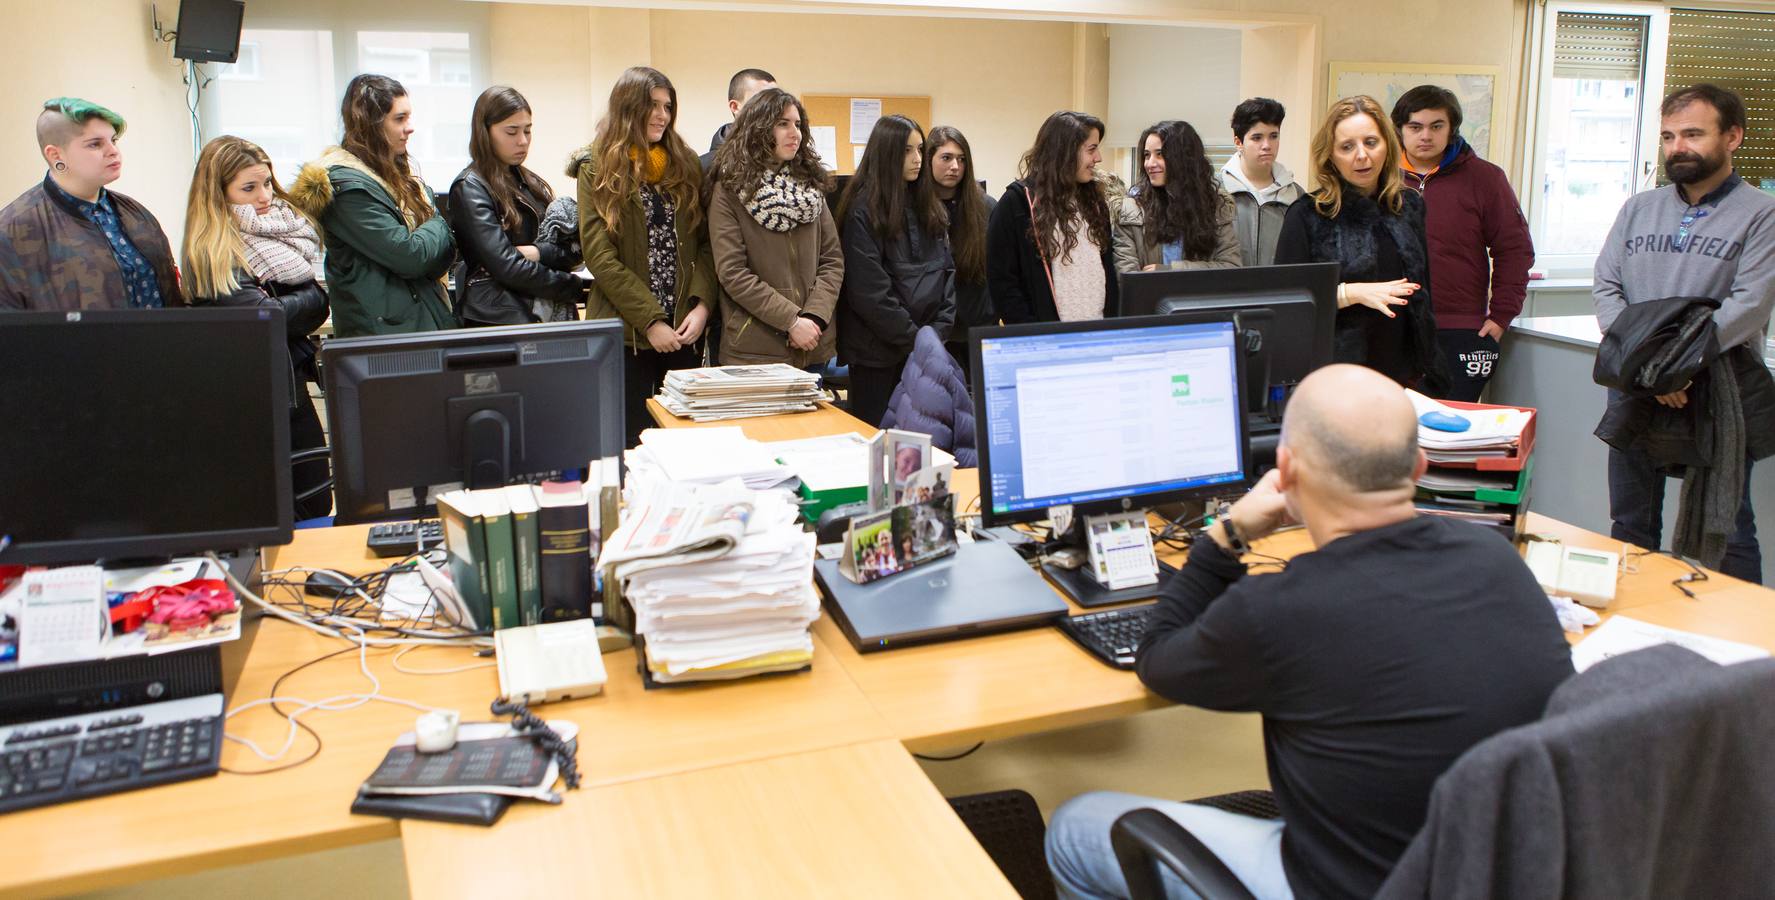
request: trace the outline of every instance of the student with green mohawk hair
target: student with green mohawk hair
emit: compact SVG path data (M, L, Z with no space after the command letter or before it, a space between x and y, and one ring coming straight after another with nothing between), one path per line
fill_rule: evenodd
M105 107L75 97L46 100L36 122L36 139L49 169L45 179L0 211L0 309L61 310L184 306L170 244L156 218L137 201L106 188L121 175L122 159L117 140L125 130L125 119Z

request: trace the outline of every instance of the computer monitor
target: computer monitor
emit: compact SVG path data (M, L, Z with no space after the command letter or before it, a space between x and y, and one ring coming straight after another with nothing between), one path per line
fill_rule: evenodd
M1243 492L1248 439L1241 395L1244 356L1231 314L1206 314L1022 325L969 330L983 516L987 527L1048 518L1051 507L1071 506L1076 520L1088 514L1147 508L1156 504Z
M435 495L442 490L499 486L529 477L582 469L590 461L619 454L623 448L623 344L621 320L600 320L466 329L406 335L337 339L326 342L320 356L326 393L336 497L336 522L351 523L435 515Z
M143 559L289 543L292 533L289 418L290 372L282 311L268 308L104 310L0 313L0 499L0 564L54 564Z
M1334 262L1223 269L1165 270L1121 274L1120 286L1121 315L1142 316L1183 312L1227 312L1234 313L1247 347L1245 394L1248 412L1272 426L1278 424L1289 393L1308 374L1332 361L1340 266Z

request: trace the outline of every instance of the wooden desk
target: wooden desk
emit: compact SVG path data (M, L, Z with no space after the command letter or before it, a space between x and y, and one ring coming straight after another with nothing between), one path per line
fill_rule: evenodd
M815 664L812 673L652 691L640 688L632 651L605 656L610 678L604 697L547 706L546 716L574 719L582 728L581 767L588 785L556 810L521 803L493 830L349 815L350 798L399 732L410 729L415 711L383 703L304 717L327 742L318 759L292 771L256 777L230 775L1 817L0 896L63 893L402 835L414 895L454 895L566 884L612 896L918 894L937 884L957 895L1009 895L1007 887L896 742L918 749L1021 734L1128 714L1163 704L1130 674L1103 666L1051 627L864 655L855 653L829 618L815 625ZM1689 601L1668 584L1687 569L1672 559L1643 557L1638 574L1623 578L1612 610L1659 624L1775 648L1775 594L1714 573ZM394 672L387 651L372 651L370 662L387 695L460 710L479 719L497 688L492 669L425 677ZM346 645L281 622L264 623L231 705L268 695L273 681L296 666ZM364 549L364 526L299 532L294 544L270 552L268 569L298 561L360 573L381 567ZM749 436L767 441L873 429L827 404L813 413L738 421ZM280 694L314 699L366 689L354 654L344 654L285 679ZM228 731L272 746L283 741L284 721L262 708L229 721ZM1536 515L1528 528L1582 546L1619 550L1617 542ZM409 668L444 668L469 659L463 650L426 650L405 657ZM1260 542L1259 551L1288 557L1309 548L1305 533L1295 530ZM963 470L953 483L962 510L978 495L975 472ZM222 761L232 769L263 766L245 749L228 743Z
M520 803L492 833L472 827L413 822L402 826L411 890L414 897L556 896L630 898L914 897L931 895L1015 898L1012 889L910 756L896 742L883 740L777 757L571 793L558 810Z
M738 426L752 439L762 441L792 440L853 432L868 436L874 435L879 429L870 426L827 401L820 401L815 411L700 423L671 414L654 399L648 399L648 409L658 426L665 428Z

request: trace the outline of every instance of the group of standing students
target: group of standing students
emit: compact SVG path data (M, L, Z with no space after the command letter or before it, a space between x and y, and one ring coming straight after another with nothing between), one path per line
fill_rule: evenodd
M677 91L660 71L636 66L620 76L592 141L568 161L577 196L560 199L526 164L533 129L530 105L511 87L489 87L474 105L468 166L451 185L447 216L408 160L413 107L401 84L380 74L352 78L342 102L343 140L303 167L286 193L261 148L232 135L203 147L190 188L181 283L159 223L139 204L104 188L120 174L122 118L98 105L63 97L45 103L37 133L51 172L0 214L0 308L196 305L280 305L289 327L294 447L322 444L321 427L302 381L315 377L313 333L329 314L340 337L572 319L583 300L587 316L624 322L627 437L632 444L667 371L702 365L705 339L719 364L848 365L853 413L880 424L922 327L932 327L964 368L967 329L1001 322L1074 321L1117 314L1117 272L1311 261L1341 262L1336 359L1369 364L1403 383L1433 386L1437 376L1421 197L1401 187L1399 138L1374 101L1363 96L1335 103L1311 144L1318 189L1305 197L1278 165L1268 186L1248 186L1252 165L1216 176L1192 125L1162 121L1140 135L1140 173L1130 190L1100 171L1104 122L1081 112L1056 112L1043 122L1013 181L995 204L977 180L969 141L953 127L924 128L905 116L881 117L832 213L833 178L816 154L804 106L761 69L739 72L728 90L733 119L701 160L676 132ZM1242 104L1232 123L1241 152L1273 155L1282 107L1260 99ZM297 491L325 479L320 465L296 475ZM324 515L325 496L297 514Z

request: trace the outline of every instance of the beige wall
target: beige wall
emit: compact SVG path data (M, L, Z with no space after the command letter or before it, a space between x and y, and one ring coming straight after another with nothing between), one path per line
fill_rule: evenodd
M966 134L975 153L977 171L997 193L1014 175L1016 160L1026 150L1044 116L1073 103L1073 27L1066 23L997 21L960 19L937 22L923 18L738 14L699 12L655 12L652 21L653 64L674 81L680 98L679 131L698 151L706 149L713 130L729 119L724 96L732 72L751 65L771 71L786 89L799 93L930 95L934 123L955 125Z
M124 159L123 174L113 188L144 203L160 221L176 251L181 235L188 183L193 163L189 117L185 108L182 64L171 58L171 44L156 43L151 34L149 0L80 0L79 15L70 15L71 4L29 0L0 0L0 22L13 37L7 61L7 88L0 96L0 178L0 205L42 179L46 169L32 129L43 100L59 96L78 96L109 106L130 123L120 144ZM176 15L176 2L160 3L164 24Z
M597 96L591 76L593 34L586 9L562 6L502 5L493 8L489 21L489 61L491 82L516 87L531 104L534 119L533 140L527 166L550 182L558 194L573 195L573 181L564 174L564 162L570 153L590 139L588 115ZM547 42L537 40L539 35L548 35ZM545 44L549 52L537 52Z

